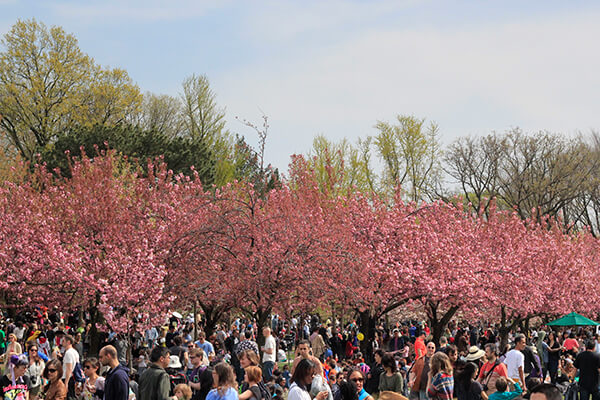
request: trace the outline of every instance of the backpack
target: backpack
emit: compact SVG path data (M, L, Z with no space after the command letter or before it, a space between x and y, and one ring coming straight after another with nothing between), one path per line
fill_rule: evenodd
M84 383L86 380L81 364L77 362L74 367L72 375L76 382L80 383Z
M265 382L259 382L258 384L258 388L260 391L261 397L256 400L271 400L272 396L269 390L265 384L263 383Z
M540 357L536 354L534 352L533 357L532 369L529 375L531 377L538 378L542 378L542 370L541 366Z
M188 380L186 376L186 375L181 372L172 371L174 372L170 373L169 374L170 388L171 388L170 392L172 396L174 393L174 388L179 384L187 384Z

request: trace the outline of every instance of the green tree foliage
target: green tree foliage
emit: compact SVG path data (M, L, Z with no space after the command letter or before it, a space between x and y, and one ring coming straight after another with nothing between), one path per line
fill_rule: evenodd
M96 65L93 60L81 50L75 37L56 25L50 28L34 20L16 22L2 41L3 50L0 54L0 129L12 147L26 159L32 160L36 150L51 144L59 133L76 126L90 126L96 124L117 124L123 121L139 107L142 98L137 87L124 70L103 68Z
M425 120L410 116L398 115L396 124L380 121L375 126L379 132L374 138L374 143L378 153L384 165L384 184L388 189L394 189L400 184L410 200L416 201L431 197L440 180L441 172L441 166L440 162L441 152L438 136L439 129L436 123L432 122L426 125Z
M124 156L134 165L145 171L148 161L163 156L168 167L176 173L192 174L191 166L198 172L201 180L205 185L214 183L214 175L215 171L214 158L204 142L195 138L178 136L171 137L155 130L143 130L138 127L127 125L115 126L96 125L89 127L83 127L60 134L53 145L45 148L41 153L41 161L46 162L51 169L59 168L63 176L69 176L69 167L70 157L81 157L81 147L87 155L93 157L101 150L107 147L114 149Z

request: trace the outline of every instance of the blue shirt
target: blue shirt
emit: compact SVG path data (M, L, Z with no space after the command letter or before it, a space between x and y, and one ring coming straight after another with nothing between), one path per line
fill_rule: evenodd
M200 341L196 341L195 344L204 351L205 355L208 357L209 354L214 353L214 349L212 345L209 341L205 340L204 343L200 343Z
M218 392L218 389L214 389L210 390L206 397L206 400L237 400L238 398L238 393L235 389L230 387L227 391L226 391L224 396L220 396Z
M488 400L510 400L515 398L521 395L522 393L522 389L520 388L519 383L515 382L515 391L495 392L489 395Z

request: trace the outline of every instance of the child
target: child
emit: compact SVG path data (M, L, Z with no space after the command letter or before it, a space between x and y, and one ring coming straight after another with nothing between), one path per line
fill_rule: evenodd
M522 390L519 383L509 378L500 377L495 381L495 386L497 391L489 395L488 400L511 400L518 397L522 394ZM514 391L507 391L509 382L514 385Z
M192 391L190 387L186 384L179 384L175 386L173 394L177 397L178 400L190 400L192 396Z

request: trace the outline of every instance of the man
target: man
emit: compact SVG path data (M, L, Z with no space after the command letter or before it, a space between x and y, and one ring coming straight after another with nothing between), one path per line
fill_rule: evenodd
M263 378L265 382L268 382L272 375L273 369L275 365L276 359L276 343L275 339L271 333L271 329L266 326L263 330L263 335L265 338L265 344L262 348L263 354L262 360L263 366Z
M309 340L304 339L299 342L296 352L296 356L293 363L291 372L294 373L295 369L299 362L303 359L308 359L316 365L317 373L322 375L323 371L321 362L315 357L312 354Z
M215 354L213 344L206 340L206 336L205 332L199 332L198 336L198 340L195 343L197 347L203 350L205 355L207 356L210 361L212 361Z
M169 375L165 370L169 364L170 358L170 354L168 349L164 347L156 347L152 349L150 356L151 365L141 374L139 381L139 400L169 400L170 382Z
M203 350L198 348L192 348L190 351L190 361L193 366L188 375L188 384L193 391L192 400L205 400L208 393L211 389L213 385L213 379L211 370L206 366L201 363L204 356Z
M505 364L498 361L497 356L498 356L498 352L496 344L492 343L485 344L485 354L487 361L481 368L477 380L482 386L488 396L492 393L496 391L495 382L501 377L508 378L507 368Z
M398 329L397 328L393 330L393 335L388 344L388 351L391 352L395 352L403 350L404 344L400 337L400 333Z
M252 333L250 330L246 330L244 334L245 340L241 341L237 346L235 351L237 356L239 357L239 355L242 351L246 350L250 350L254 351L258 356L259 352L258 346L255 341L252 340Z
M526 346L526 337L522 334L515 335L515 347L507 353L504 362L506 364L508 377L519 382L523 392L527 391L524 374L524 362L525 358L522 351Z
M592 400L600 400L600 393L598 388L598 384L600 363L600 358L594 351L595 345L593 341L586 341L585 350L579 354L575 360L574 365L579 371L579 400L588 400L591 395Z
M555 385L546 383L542 383L533 387L531 391L530 400L562 400L563 396L559 390Z
M76 365L80 362L79 355L77 351L73 346L75 342L72 336L66 335L63 339L64 350L63 363L63 373L62 378L68 391L67 397L70 399L74 399L76 397L75 390L75 380L73 376L73 372Z
M104 400L127 400L129 396L129 384L128 369L119 363L117 351L115 347L111 345L107 345L100 350L99 355L99 360L102 365L111 367L106 377L104 389Z
M414 344L415 356L416 359L423 357L426 353L427 351L425 343L425 332L422 330L418 332L417 337Z
M433 342L429 342L426 346L426 352L423 356L416 360L412 368L415 375L415 380L410 390L409 398L412 400L424 400L428 399L427 392L428 377L430 365L430 358L434 355L436 348L435 344Z
M183 340L182 336L176 336L173 340L174 345L170 348L169 349L170 354L178 356L180 361L184 366L188 366L188 351L187 347L182 347Z

